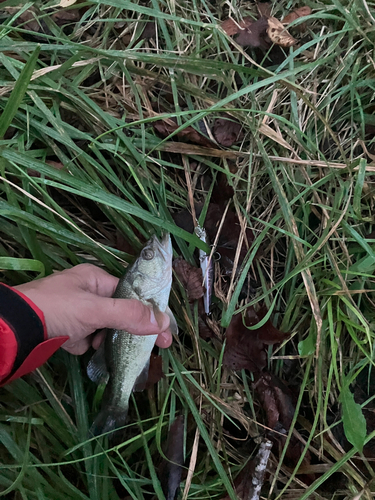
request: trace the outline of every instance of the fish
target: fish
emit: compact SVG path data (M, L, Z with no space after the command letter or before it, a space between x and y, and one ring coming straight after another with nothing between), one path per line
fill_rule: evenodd
M158 335L135 335L124 330L108 329L104 341L88 363L87 370L88 377L98 384L107 382L103 397L103 402L101 410L94 421L90 430L92 435L97 436L107 432L110 438L116 430L125 425L127 418L130 397L133 390L143 390L148 374L150 356ZM170 328L173 335L178 333L177 323L168 305L172 281L172 258L173 254L170 234L165 234L160 242L155 235L147 242L137 259L120 280L112 297L122 299L136 299L155 310L167 313L170 318Z

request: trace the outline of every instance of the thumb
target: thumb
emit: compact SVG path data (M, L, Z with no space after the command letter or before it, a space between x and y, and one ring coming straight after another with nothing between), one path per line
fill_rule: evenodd
M120 330L126 330L130 333L141 335L159 334L164 331L169 327L170 320L167 314L157 311L145 305L140 301L133 299L118 299L98 297L95 306L95 314L98 319L97 328L110 328Z

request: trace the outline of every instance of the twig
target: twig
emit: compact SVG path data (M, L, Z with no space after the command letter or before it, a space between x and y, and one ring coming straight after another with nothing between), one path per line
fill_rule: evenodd
M250 488L248 498L247 500L259 500L268 461L271 450L273 443L268 440L264 440L261 444L259 450L255 459L255 468L252 480L252 485Z

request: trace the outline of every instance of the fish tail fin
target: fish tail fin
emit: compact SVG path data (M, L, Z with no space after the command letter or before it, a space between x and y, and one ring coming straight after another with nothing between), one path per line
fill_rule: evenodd
M115 432L116 431L125 425L127 417L128 408L109 407L105 407L97 416L94 421L90 429L90 433L95 436L98 436L105 433L112 432L107 436L111 439L113 439ZM118 435L118 432L115 434Z

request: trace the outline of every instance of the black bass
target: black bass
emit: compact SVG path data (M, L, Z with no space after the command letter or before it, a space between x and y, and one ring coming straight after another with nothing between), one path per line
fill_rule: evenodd
M133 390L137 390L137 386L143 386L147 379L150 356L158 335L133 335L124 330L117 330L109 329L106 334L105 341L91 359L87 368L87 372L90 379L97 383L108 381L103 398L103 407L94 422L91 429L92 434L97 435L115 430L125 424L128 411L129 399ZM113 296L114 298L133 299L141 300L144 304L169 315L171 320L170 325L172 333L177 333L177 324L168 306L169 297L172 280L172 247L169 233L160 242L155 235L150 239L142 250L139 257L120 280Z

